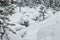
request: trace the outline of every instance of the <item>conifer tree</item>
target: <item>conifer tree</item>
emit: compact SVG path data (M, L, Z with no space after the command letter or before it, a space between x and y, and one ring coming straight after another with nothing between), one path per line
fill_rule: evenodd
M6 31L9 30L15 34L17 33L14 31L9 27L7 26L15 26L15 24L10 24L10 22L9 24L10 20L8 16L14 14L14 6L10 6L13 4L8 3L12 1L5 0L0 0L0 39L3 40L4 34L6 38L6 40L9 40L8 35Z

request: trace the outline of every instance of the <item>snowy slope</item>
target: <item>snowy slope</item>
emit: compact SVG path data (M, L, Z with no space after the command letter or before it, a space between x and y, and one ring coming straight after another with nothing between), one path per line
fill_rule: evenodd
M22 31L27 31L27 33L24 38L23 38L24 40L37 40L38 37L41 37L36 35L37 33L39 33L40 30L41 28L45 28L46 27L46 28L49 28L50 26L54 28L54 26L51 25L57 25L55 26L57 28L57 26L60 26L60 21L59 20L60 20L59 16L60 17L60 11L55 14L51 15L50 17L42 22L39 23L35 23L29 27L21 31L21 33ZM17 33L20 34L20 32ZM60 28L60 27L59 27ZM57 30L56 31L57 31ZM57 40L57 39L56 40Z
M50 15L50 17L45 20L41 22L36 22L32 24L27 28L23 27L17 23L20 22L20 17L22 17L18 14L20 14L19 9L20 8L15 9L18 11L15 11L19 13L17 13L14 15L13 15L11 20L13 21L11 22L16 24L16 26L14 28L21 30L16 32L18 33L16 35L11 33L12 32L9 32L9 36L11 40L38 40L40 36L37 36L37 35L39 32L41 28L48 27L53 25L57 25L56 26L60 23L59 19L60 20L59 16L60 18L60 11L58 12L55 13L57 14L52 14L52 10L48 10L48 12ZM25 35L22 37L20 36ZM17 17L18 21L16 19ZM19 29L22 28L22 30ZM23 16L22 13L21 15ZM14 21L13 19L14 17ZM17 16L16 17L16 15L17 15ZM24 29L23 30L23 28L24 28ZM39 35L40 35L40 34L39 33Z

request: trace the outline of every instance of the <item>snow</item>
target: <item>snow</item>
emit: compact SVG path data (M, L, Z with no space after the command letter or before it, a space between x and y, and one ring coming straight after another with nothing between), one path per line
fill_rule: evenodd
M60 38L59 39L60 35L58 35L60 33L59 30L60 27L59 27L60 26L60 21L59 22L60 18L59 17L60 17L60 11L59 12L56 12L56 14L52 14L53 13L53 10L52 9L49 9L47 10L47 13L49 13L49 17L43 21L42 22L36 22L31 19L35 18L36 16L39 15L38 11L37 11L39 8L35 10L34 8L29 8L29 7L22 8L22 12L19 12L19 7L16 8L16 13L11 16L10 19L11 19L11 23L13 23L16 24L16 26L15 25L13 29L18 30L16 31L17 34L13 34L13 33L9 32L9 37L10 37L10 40L40 40L40 38L42 36L42 39L41 40L50 40L51 39L51 40L59 40ZM19 25L19 22L22 22L23 23L23 21L26 21L26 20L29 21L30 26L28 26L28 28L25 27L25 26L21 26L21 25ZM53 27L53 29L56 29L52 31L53 33L57 35L53 37L51 36L50 32ZM26 12L26 15L25 14L20 14ZM23 38L21 37L23 35L25 36ZM29 15L29 17L26 16L26 15ZM24 34L26 32L26 34ZM41 35L43 33L43 35ZM56 38L56 39L53 39ZM31 11L31 10L33 10ZM35 16L33 17L33 16ZM59 26L57 27L57 26ZM23 29L21 30L21 29ZM26 8L27 8L27 9ZM27 11L28 10L28 11ZM32 15L33 14L33 15ZM21 18L22 18L22 19ZM20 20L21 19L21 20ZM49 31L49 32L48 32ZM49 34L49 35L48 34ZM41 36L40 36L41 35ZM51 38L52 37L52 38Z
M57 17L60 20L59 16L60 17L60 12L58 12L55 15L52 15L47 19L45 21L39 23L35 23L29 27L24 30L21 31L27 31L27 34L25 35L24 39L26 39L26 40L38 40L38 39L40 40L39 38L40 38L40 36L37 36L40 35L40 32L38 32L43 30L44 31L43 33L44 33L43 38L45 34L44 32L45 32L43 28L45 28L47 32L48 30L51 30L53 28L56 29L56 30L54 30L54 32L56 35L55 37L52 37L52 40L56 40L59 39L60 40L59 38L59 35L58 34L59 34L59 28L60 28L59 26L60 26L60 23L58 23L56 21L60 22L57 19ZM41 40L45 40L44 38L42 39ZM17 33L20 34L20 32ZM50 39L48 39L48 40L50 40ZM50 38L50 35L49 38ZM56 39L53 39L56 38ZM40 30L40 29L42 29ZM37 34L39 34L37 35ZM58 36L56 37L56 36ZM51 28L50 28L51 27ZM48 28L49 28L49 29ZM57 30L58 30L58 31ZM50 32L50 31L49 32ZM48 36L48 35L47 35ZM46 40L47 40L47 39Z
M9 17L11 21L10 23L19 24L20 23L24 23L24 21L29 21L29 23L30 25L34 23L36 21L31 20L34 19L39 15L38 11L37 11L33 8L26 7L22 8L21 7L21 12L19 11L19 7L16 7L15 11L15 15L14 13L13 15ZM27 11L28 10L30 11ZM25 12L25 13L24 14L24 12ZM18 19L18 20L17 21L17 19Z
M55 24L51 25L53 24L49 25L45 27L40 29L37 33L38 40L58 40L56 39L60 40L59 36L60 38L60 24Z

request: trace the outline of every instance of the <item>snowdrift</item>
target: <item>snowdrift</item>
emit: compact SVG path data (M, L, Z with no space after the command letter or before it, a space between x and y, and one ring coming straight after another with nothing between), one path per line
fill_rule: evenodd
M38 22L31 25L28 28L22 29L23 30L17 31L17 34L15 35L10 32L9 33L10 40L50 40L51 39L51 40L58 40L59 39L59 35L56 34L59 34L60 31L59 30L60 27L59 26L60 26L60 21L59 20L60 20L60 11L55 13L55 14L51 14L48 18L41 22ZM55 29L53 33L55 33L56 35L55 37L51 37L51 36L47 37L47 39L45 38L47 34L49 34L52 27L53 29ZM40 39L41 36L40 35L43 33L43 37ZM44 30L46 30L45 32ZM54 34L51 34L54 35ZM47 30L49 30L47 31ZM55 26L54 26L55 25ZM48 32L49 31L49 32ZM50 37L51 37L51 38ZM50 38L50 39L49 39ZM56 38L56 39L55 39Z
M60 27L59 26L60 26L60 21L59 20L60 20L60 11L55 13L55 14L52 14L51 16L45 20L39 23L35 23L30 26L28 28L24 29L19 32L17 32L19 36L21 33L24 33L25 31L27 31L26 35L23 38L24 40L60 40L59 36L60 37L60 34L59 33L60 33L59 29L60 30ZM55 35L53 38L51 35ZM40 36L43 39L40 39ZM52 31L52 33L49 32ZM46 39L46 36L47 36L47 39ZM20 33L20 32L22 32ZM54 34L53 34L54 33ZM42 37L41 36L42 36Z

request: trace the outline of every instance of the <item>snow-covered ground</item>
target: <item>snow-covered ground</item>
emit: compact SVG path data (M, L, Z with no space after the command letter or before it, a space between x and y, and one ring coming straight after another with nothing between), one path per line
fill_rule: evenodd
M56 34L59 34L59 29L60 27L59 26L60 26L59 21L56 21L59 20L60 18L59 18L59 13L58 16L55 15L55 16L50 16L54 18L49 18L43 22L34 24L28 28L24 29L23 30L19 31L17 33L16 35L15 34L9 33L10 35L9 36L11 40L40 40L40 37L42 37L42 39L41 40L57 40L58 39L59 40L59 35ZM24 35L24 32L26 32L27 31L27 34L22 38L21 35ZM50 32L54 33L54 34L50 34ZM55 35L53 38L52 35ZM40 36L42 32L42 36ZM44 37L47 37L44 39ZM50 37L50 39L48 39ZM52 39L51 39L52 36ZM53 29L51 30L51 29ZM47 35L47 34L49 34ZM54 37L56 37L54 38ZM46 39L46 38L48 38ZM48 21L49 20L49 21ZM39 36L38 35L39 35ZM56 39L55 39L56 38Z
M51 9L46 10L49 13L50 16L48 18L41 22L35 22L35 21L31 20L32 17L35 16L36 17L35 15L39 15L37 11L34 11L34 9L33 8L30 9L30 8L27 7L27 9L21 9L25 11L22 11L23 13L22 15L21 12L19 12L19 7L17 7L17 9L16 9L16 13L12 15L10 18L11 19L11 23L13 23L17 25L12 28L16 30L20 30L20 31L16 31L17 34L13 34L13 33L9 32L9 38L10 38L10 40L60 40L59 36L60 37L60 34L59 33L60 33L59 29L60 27L59 26L60 26L60 21L59 20L60 20L60 11L59 12L56 12L56 14L52 14L53 10ZM28 21L32 22L30 23L31 25L26 28L26 27L19 24L21 22L23 23L23 21L27 20ZM29 14L30 16L28 19L26 16L23 16L23 14L26 12L26 10L29 10L29 11L27 11L27 13L25 14L32 13L32 11L31 10L33 10L34 14L32 15L32 14ZM37 12L37 14L34 13ZM20 19L23 18L23 20ZM50 32L52 32L50 33ZM37 9L36 9L37 10ZM22 30L21 30L22 29Z
M40 34L40 31L42 31L43 30L44 32L42 32L43 33L43 36L41 40L54 40L54 39L56 40L59 39L60 40L59 37L60 34L59 34L59 31L56 30L60 30L58 28L60 28L60 21L59 20L60 20L59 16L60 17L60 12L58 12L57 14L50 16L51 17L42 22L39 23L35 23L28 28L22 31L26 31L27 30L27 34L25 35L24 39L26 39L26 40L40 40L40 35L42 35ZM44 35L51 37L51 35L50 36L49 35L47 35L51 31L51 29L53 29L54 33L56 36L53 37L49 39L47 39L46 38L44 39ZM46 31L44 29L46 29ZM49 31L48 33L47 31ZM47 34L45 34L47 32ZM45 28L43 29L43 28ZM18 32L20 34L20 33ZM48 29L49 28L49 29ZM55 30L54 29L55 29ZM39 36L38 36L39 35ZM56 38L56 39L55 39Z

